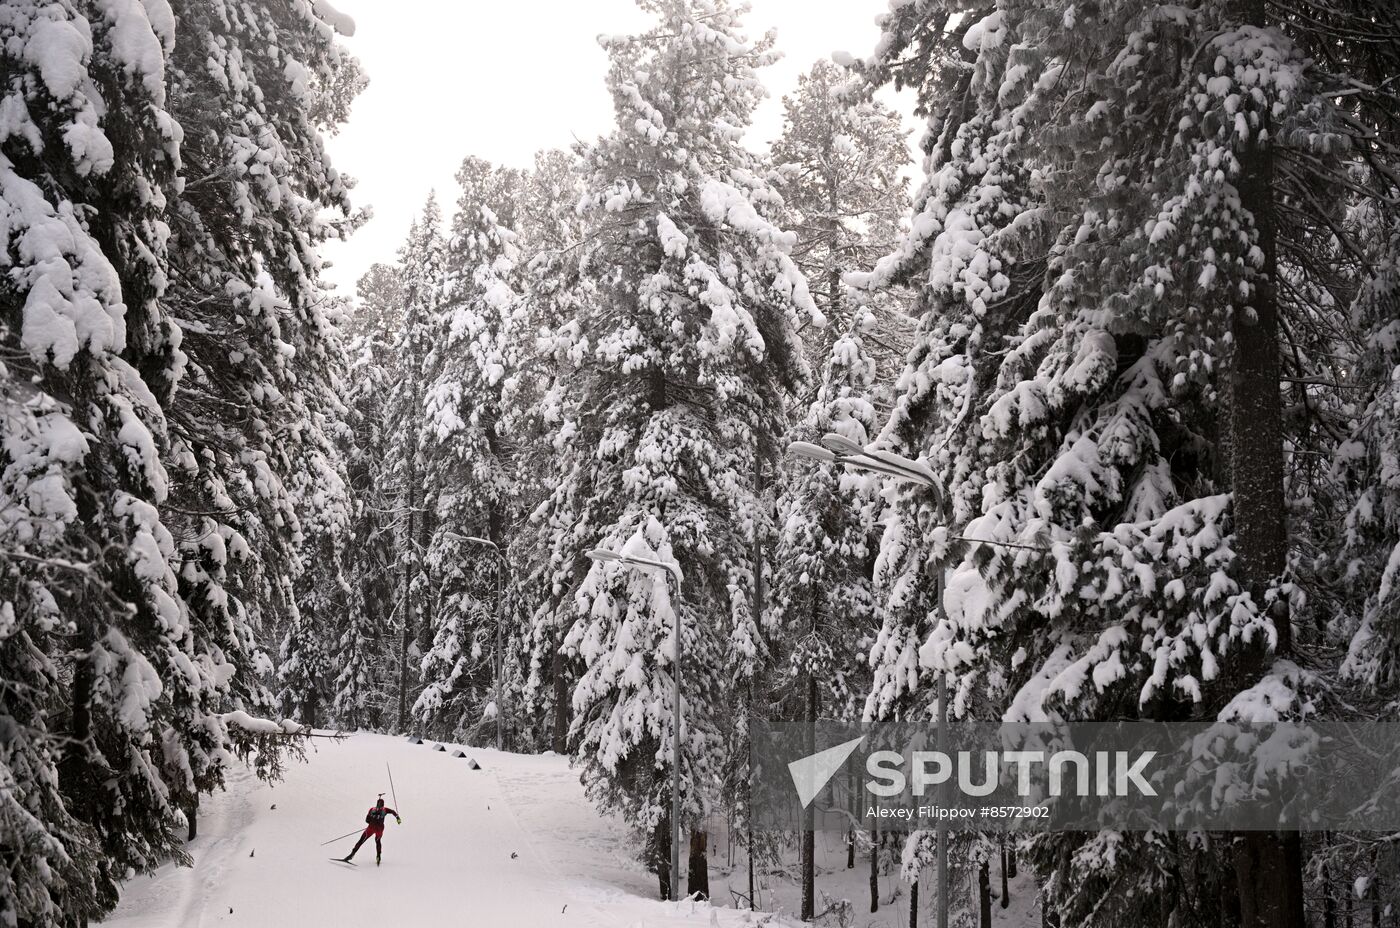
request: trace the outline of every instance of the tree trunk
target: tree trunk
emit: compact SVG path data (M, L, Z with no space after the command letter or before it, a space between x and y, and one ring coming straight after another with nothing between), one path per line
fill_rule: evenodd
M814 878L815 874L814 861L814 851L813 808L809 805L804 811L804 822L801 845L802 894L801 901L801 921L813 921L815 900Z
M1010 899L1009 886L1010 867L1008 850L1004 837L1001 842L1000 853L1001 875L1001 890L1000 907L1004 909L1008 908Z
M570 722L570 697L565 670L565 658L561 650L556 649L552 657L551 666L553 693L552 748L556 754L568 754L568 733Z
M491 560L494 581L491 617L491 701L495 709L492 725L495 746L500 750L506 750L507 726L504 687L505 664L506 590L506 560L501 516L497 504L487 501L484 538L495 546L476 553ZM489 436L486 444L497 454L493 439Z
M1250 305L1254 318L1237 311L1232 322L1231 393L1229 408L1230 466L1239 575L1260 608L1264 591L1285 568L1287 549L1283 481L1282 412L1280 392L1279 323L1275 278L1277 273L1275 217L1272 210L1273 158L1269 143L1253 141L1240 156L1239 191L1243 207L1252 214L1264 260ZM1278 653L1291 651L1291 623L1286 615L1277 617ZM1255 24L1263 26L1262 0L1248 0Z
M655 850L653 863L659 880L659 899L664 900L671 900L676 897L672 892L670 864L670 817L668 811L655 827L653 841Z
M688 896L694 898L698 893L699 898L708 900L710 896L708 877L708 862L707 858L708 836L706 831L696 828L690 832L687 889Z
M753 854L752 831L751 822L746 820L746 827L748 842L746 849L749 905L751 911L756 910L755 883L755 872Z
M410 693L418 689L422 681L420 665L421 655L431 650L434 636L434 600L431 592L437 588L425 555L431 546L432 535L436 530L435 514L429 511L428 501L420 494L418 500L420 511L417 520L417 542L414 547L415 588L414 593L414 626L409 653L418 655L411 658ZM415 700L409 699L409 709L411 714Z
M979 921L980 928L991 928L992 908L989 859L983 858L979 864L978 875Z
M751 911L756 910L754 853L752 818L752 742L750 734L747 747L748 763L750 774L745 783L745 805L744 810L745 820L747 876L749 907ZM746 718L752 722L752 684L746 690L745 708ZM761 588L761 578L755 582Z
M870 834L871 845L869 874L870 912L875 913L879 907L879 885L878 881L879 867L880 838L877 825L872 824Z
M735 856L735 831L734 808L731 804L727 810L727 817L725 834L726 836L726 866L732 870L734 866Z
M1379 853L1377 849L1373 849L1371 855L1371 877L1367 887L1368 896L1370 900L1371 928L1380 928L1381 916L1381 886L1379 862Z
M749 679L746 687L744 707L745 715L747 775L745 781L745 804L744 808L748 894L750 911L757 909L755 879L753 831L752 780L753 771L752 728L753 680ZM753 584L752 589L752 613L761 623L766 607L766 593L764 569L764 548L760 522L756 520L752 545ZM764 469L765 455L761 440L756 444L754 459L754 484L756 497L763 500L766 487L766 478Z
M918 920L919 890L919 881L917 878L911 883L910 896L910 903L908 924L908 928L917 928Z
M1336 918L1334 889L1329 868L1325 863L1321 869L1321 879L1323 891L1323 928L1336 928Z
M848 825L846 840L847 844L847 869L854 869L856 862L856 837L855 822L858 818L857 795L858 779L854 765L848 761L848 805L853 817L850 825Z
M416 484L417 480L416 466L410 465L409 509L404 536L406 551L402 580L403 621L400 640L397 720L399 732L407 731L407 706L409 649L414 633L414 608L412 588L413 574L413 557L412 550L416 536L415 529L417 499Z
M1265 117L1239 158L1240 171L1237 185L1242 207L1252 216L1263 261L1247 312L1238 310L1233 318L1228 433L1238 576L1261 609L1264 593L1285 568L1287 548L1283 482L1282 412L1280 395L1279 322L1275 283L1277 272L1276 223L1273 201L1274 164L1270 141L1260 139L1259 133L1269 127ZM1234 853L1242 928L1304 928L1301 843L1298 835L1249 832L1235 838ZM1242 20L1251 26L1266 27L1265 0L1241 0ZM1291 651L1290 616L1275 614L1278 654Z
M187 833L187 841L194 841L197 837L197 823L199 803L198 795L190 799L187 803L184 811L187 819L188 828Z
M313 674L310 679L305 699L306 709L306 717L305 724L311 729L318 728L319 702L319 679Z
M814 859L815 845L815 800L803 809L803 828L801 840L801 860L802 880L801 921L812 921L815 914L815 863ZM809 669L806 674L807 684L805 747L808 755L816 752L817 683L815 676Z
M1305 928L1301 874L1302 866L1300 843L1296 834L1287 835L1259 832L1249 832L1236 837L1233 854L1239 897L1239 915L1242 928Z
M91 642L85 634L79 639L81 654L75 659L71 686L72 702L68 741L59 764L59 785L75 818L96 825L95 815L99 811L93 804L101 802L93 794L94 771L90 767L92 744L92 722L91 705L94 675L90 657Z

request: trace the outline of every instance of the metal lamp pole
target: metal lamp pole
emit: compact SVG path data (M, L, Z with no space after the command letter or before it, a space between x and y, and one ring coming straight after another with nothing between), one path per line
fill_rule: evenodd
M586 551L586 556L595 561L620 563L637 570L646 571L654 569L664 570L674 578L676 585L676 597L672 604L674 645L673 664L674 695L673 716L673 762L671 828L670 894L672 902L679 899L680 872L679 867L680 840L681 736L682 713L681 692L681 666L682 648L680 606L682 575L679 567L674 561L663 561L627 555L604 549Z
M839 434L830 433L822 437L820 445L800 441L791 443L788 449L790 453L809 460L843 465L888 476L898 481L914 483L932 490L941 497L942 492L931 469L923 463L884 450L868 450ZM941 818L936 826L937 852L938 928L948 928L948 915L949 852L947 825ZM940 750L945 750L948 719L948 697L946 685L946 672L940 672L937 679L937 712L938 718L937 741ZM942 800L944 786L940 783L939 790Z
M496 747L498 751L504 750L503 723L504 706L502 701L503 653L503 626L506 608L506 574L508 564L504 554L495 542L479 536L465 536L452 532L447 533L458 540L487 548L497 557L497 590L498 596L494 651L494 697L496 712Z

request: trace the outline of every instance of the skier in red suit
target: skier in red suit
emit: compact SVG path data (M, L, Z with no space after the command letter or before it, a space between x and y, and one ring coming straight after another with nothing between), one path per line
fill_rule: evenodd
M386 816L393 815L398 824L402 824L401 818L394 809L386 807L382 795L367 814L365 819L367 826L351 852L342 860L349 863L354 855L370 836L374 837L376 845L376 864L379 864L382 853L382 837L384 830Z

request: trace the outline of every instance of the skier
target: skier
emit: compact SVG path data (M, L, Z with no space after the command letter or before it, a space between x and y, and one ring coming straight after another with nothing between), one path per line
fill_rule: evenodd
M387 815L394 815L397 824L402 824L402 819L394 809L386 807L382 795L377 800L376 805L369 810L365 819L367 826L352 850L346 857L340 859L348 863L368 838L373 835L376 845L376 865L379 865L382 853L382 836L384 832L385 819Z

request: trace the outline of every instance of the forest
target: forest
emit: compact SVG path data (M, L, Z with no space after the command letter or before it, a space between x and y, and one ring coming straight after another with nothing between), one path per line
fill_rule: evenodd
M745 136L782 43L730 0L636 0L654 25L634 35L603 36L616 128L512 167L463 153L456 192L429 199L404 241L345 295L326 284L319 248L365 221L324 147L370 78L339 41L354 25L323 0L3 0L0 30L0 926L88 925L114 908L125 880L187 856L202 802L242 763L275 781L319 733L364 730L568 756L598 809L623 817L661 898L708 892L706 823L746 821L751 720L933 721L943 680L952 717L976 721L1393 720L1400 689L1400 11L1390 0L890 0L876 48L811 64L784 103L778 138ZM1046 926L1392 926L1400 916L1400 857L1389 832L1123 832L954 835L950 866L981 875L1010 852L1031 875ZM852 833L849 865L898 874L915 891L937 854L932 834ZM749 862L800 861L803 921L821 915L810 833L748 835ZM671 872L672 780L678 767L683 871ZM990 925L986 900L964 900L957 923ZM890 469L852 467L830 436ZM913 103L918 132L889 103L891 88ZM684 726L674 732L677 674L683 679Z

